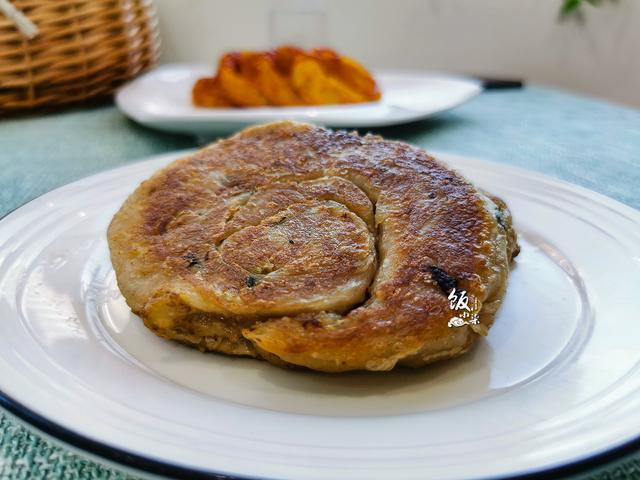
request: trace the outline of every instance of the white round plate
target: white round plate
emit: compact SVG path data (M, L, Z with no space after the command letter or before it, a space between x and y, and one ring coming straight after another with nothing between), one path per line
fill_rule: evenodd
M481 90L479 83L474 80L458 77L416 72L384 71L374 73L383 95L379 102L348 105L302 107L218 108L201 108L193 106L191 99L192 86L199 77L212 76L214 69L210 66L182 65L164 65L145 74L122 87L116 95L116 103L122 112L137 122L160 130L191 133L202 135L231 131L250 124L285 119L318 123L327 126L352 128L386 126L415 121L452 108L476 96Z
M439 156L478 184L505 199L513 211L522 249L514 264L505 302L489 335L464 357L417 370L401 369L385 374L355 373L336 375L284 370L257 360L202 353L156 337L130 312L117 288L104 234L111 217L139 182L176 157L174 153L95 175L50 192L10 214L0 222L0 405L44 432L105 459L149 472L193 478L222 475L230 477L312 479L450 479L507 476L555 472L637 443L640 430L640 294L640 213L599 194L521 169L444 154Z

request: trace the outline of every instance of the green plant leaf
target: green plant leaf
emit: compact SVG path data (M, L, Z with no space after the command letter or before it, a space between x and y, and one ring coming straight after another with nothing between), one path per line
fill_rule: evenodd
M569 14L578 10L582 4L582 0L564 0L561 10L561 16L565 16Z

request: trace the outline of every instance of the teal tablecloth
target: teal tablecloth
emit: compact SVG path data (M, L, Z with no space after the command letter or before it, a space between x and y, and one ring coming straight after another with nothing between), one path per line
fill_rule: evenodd
M538 87L487 93L453 111L422 122L379 130L384 136L405 140L431 149L484 158L536 170L592 189L640 209L640 112L606 103ZM33 117L16 118L0 121L0 216L51 189L84 176L154 154L196 146L193 138L155 132L130 122L111 105ZM20 479L57 478L125 478L122 474L82 459L69 451L55 446L0 414L0 478ZM583 478L612 479L627 478L640 479L640 451L579 476Z

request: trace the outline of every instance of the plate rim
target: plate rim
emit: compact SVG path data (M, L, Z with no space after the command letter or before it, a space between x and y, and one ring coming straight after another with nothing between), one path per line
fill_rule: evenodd
M181 479L234 480L266 480L270 477L255 477L187 466L161 460L130 451L87 436L53 421L31 409L6 393L0 388L0 413L5 413L39 432L50 438L79 452L98 462L102 461L149 475ZM634 453L640 453L640 432L636 436L612 447L574 461L515 474L500 475L496 477L505 480L533 480L564 477L584 473L588 470L595 469ZM434 157L447 157L492 164L496 167L543 180L568 186L605 203L609 208L613 205L640 218L640 210L606 195L571 182L537 171L476 156L435 150L427 152ZM172 151L145 157L110 168L102 169L59 186L37 196L0 216L0 222L27 205L57 191L96 176L142 163L156 161L162 158L170 159L196 152L205 147L199 147ZM453 170L458 170L455 166L451 166Z
M163 461L126 450L91 438L61 425L30 409L0 389L0 410L17 418L39 432L75 449L83 453L108 462L146 474L184 480L267 480L267 477L256 477L231 474L219 471L200 469ZM635 438L599 453L565 464L522 473L495 477L504 480L535 480L560 479L573 475L577 475L615 461L640 450L640 433Z

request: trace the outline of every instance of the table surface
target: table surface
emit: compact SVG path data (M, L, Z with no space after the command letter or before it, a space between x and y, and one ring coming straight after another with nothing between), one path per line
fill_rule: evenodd
M463 106L427 120L406 125L373 130L389 138L401 139L433 150L482 158L534 170L595 190L640 210L640 111L541 87L528 87L523 89L486 92ZM152 131L127 120L111 104L91 108L67 110L60 113L0 120L0 217L28 201L54 188L79 178L156 154L197 146L195 138ZM0 412L0 479L89 478L113 479L128 478L125 474L84 459L68 450L54 445ZM613 462L580 474L576 478L640 478L640 452L633 452Z

